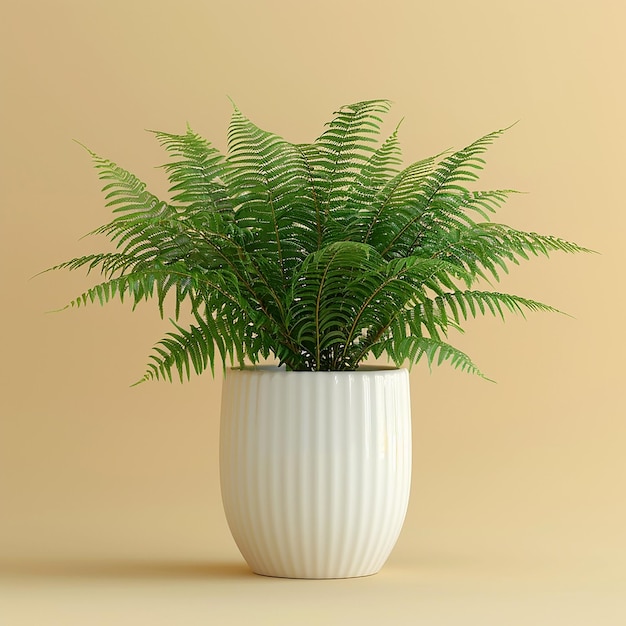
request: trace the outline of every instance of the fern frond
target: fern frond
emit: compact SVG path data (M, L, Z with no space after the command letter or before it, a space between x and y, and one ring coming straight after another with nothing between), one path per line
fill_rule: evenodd
M166 202L162 201L147 190L146 185L135 176L114 163L91 152L92 157L100 179L104 181L103 191L107 200L106 206L113 207L113 212L119 212L123 214L89 234L103 234L110 238L125 255L131 255L146 261L154 260L159 253L168 249L174 252L174 257L179 258L179 246L184 242L175 239L182 229L176 225L176 210Z
M105 206L112 208L113 212L140 211L152 210L163 203L155 196L148 191L145 184L133 174L109 160L98 155L85 147L91 156L100 180L105 181L102 191L105 195Z
M372 145L376 140L383 120L381 116L389 111L391 103L386 100L365 101L342 107L335 113L335 117L327 125L327 130L314 142L318 150L314 155L313 164L320 174L321 203L332 217L333 212L342 206L348 198L348 190L355 180L358 173L367 163L375 149Z
M294 267L319 246L318 226L312 222L311 217L316 211L315 200L309 187L310 174L300 150L280 137L259 128L246 118L235 107L229 130L229 163L233 166L225 175L227 187L236 204L235 220L238 227L253 234L247 249L251 252L262 252L266 259L276 258L276 276L271 277L286 290Z
M399 173L398 167L401 163L401 151L398 139L398 128L396 128L380 147L374 152L357 174L348 191L344 207L335 211L333 223L343 231L341 235L356 241L366 242L370 228L374 209L373 200L382 189L386 183Z
M401 223L419 209L419 202L418 191L426 178L432 171L438 157L429 157L412 164L397 174L373 197L369 207L360 213L357 218L360 222L359 230L364 233L362 239L364 243L369 243L384 255L387 242L392 239L396 231L401 227Z
M142 300L147 300L154 295L155 287L159 290L160 281L167 281L168 275L162 272L160 277L152 273L134 272L111 279L94 286L69 302L65 308L85 306L88 304L98 302L102 305L117 297L122 303L127 296L132 300L134 309Z
M469 196L464 209L468 211L472 211L476 212L486 220L490 220L490 215L496 212L506 201L510 195L522 193L518 191L510 189L498 189L500 190L480 191L470 191Z
M255 320L238 304L222 300L218 307L211 307L208 303L202 313L198 308L194 312L194 321L188 328L184 328L175 321L170 320L177 330L170 332L155 345L144 377L137 384L152 379L163 379L172 380L172 371L176 372L181 382L190 378L192 371L200 375L208 366L213 374L217 354L224 368L228 360L233 365L237 363L242 367L246 356L256 363L258 351L264 352L267 346L267 339L261 327L254 324Z
M213 372L215 353L215 347L210 331L197 325L191 325L189 329L183 328L171 320L176 328L176 332L169 332L153 349L154 353L150 357L151 361L145 374L136 384L153 379L166 379L172 382L172 370L176 369L180 382L190 378L192 369L197 374L201 374L209 365Z
M315 166L315 162L319 159L320 152L320 148L313 144L298 144L294 146L299 153L301 157L304 169L305 179L305 185L309 191L311 212L309 213L308 220L312 225L316 238L316 245L314 251L320 250L325 239L327 240L326 233L326 226L328 219L328 207L322 204L323 199L326 187L326 181L319 169Z
M352 315L352 323L346 337L344 350L341 354L341 360L347 359L359 362L389 330L397 319L401 319L406 314L411 302L428 301L427 292L442 294L444 288L456 288L452 278L469 280L468 276L446 263L438 260L410 257L406 259L397 259L382 265L376 271L363 274L350 284L351 291L364 292L359 307ZM429 326L432 336L437 336L434 328Z
M455 322L458 323L469 318L488 313L499 316L504 319L504 310L525 316L525 311L563 313L557 309L544 303L514 295L485 291L456 291L438 295L434 300L434 304L441 310L445 307L450 311Z
M421 336L408 336L398 340L389 340L384 343L384 349L389 355L392 361L398 365L407 362L412 365L417 363L425 356L430 369L433 364L440 365L447 361L456 369L468 373L473 374L490 381L467 354L447 343L439 340Z
M221 230L221 219L232 219L233 210L232 203L222 180L228 169L228 163L225 157L207 141L195 133L189 128L186 134L182 135L153 131L160 144L176 159L161 166L168 174L171 185L172 202L185 204L185 220L192 220L197 227L207 226L214 230Z
M148 268L140 269L135 267L133 270L94 286L69 302L64 308L79 307L98 302L102 305L117 297L122 303L127 298L131 299L134 309L141 301L156 297L160 314L164 317L164 303L169 292L174 291L175 318L179 317L181 304L188 298L192 311L196 311L203 302L208 309L214 310L222 307L225 302L239 309L245 309L245 300L242 300L238 285L234 277L225 272L191 270L182 264L175 264L163 269Z
M345 343L346 335L363 294L360 290L354 289L351 280L357 276L368 274L377 267L381 260L369 246L354 242L336 242L309 256L304 262L300 271L295 275L291 291L288 324L296 341L301 348L303 363L307 369L328 369Z
M441 161L433 171L426 176L417 189L413 190L410 207L399 214L400 220L389 220L389 226L377 248L381 250L381 254L386 257L411 255L420 245L428 226L443 221L447 223L446 228L453 224L473 225L472 221L462 208L472 199L470 192L459 184L473 181L478 178L477 171L483 168L484 160L481 155L486 151L489 145L504 133L506 128L485 135L465 148L450 155Z
M106 277L112 276L117 271L123 271L135 265L137 260L132 256L119 253L98 253L72 259L53 266L43 271L46 272L67 269L71 271L87 266L87 274L98 268L102 274Z
M476 225L479 230L489 238L492 245L506 246L514 253L525 259L529 259L524 252L529 252L536 256L540 255L549 256L549 252L558 251L569 253L593 253L594 251L563 239L549 235L543 235L533 232L526 232L517 230L506 225L489 222Z
M574 243L555 237L520 231L504 225L488 222L473 225L472 227L461 229L451 229L446 232L430 233L424 238L423 251L436 258L445 259L467 269L478 276L485 277L483 269L487 270L495 279L499 281L499 270L508 272L508 263L519 264L519 259L528 260L529 254L549 256L550 252L561 251L570 253L593 252Z

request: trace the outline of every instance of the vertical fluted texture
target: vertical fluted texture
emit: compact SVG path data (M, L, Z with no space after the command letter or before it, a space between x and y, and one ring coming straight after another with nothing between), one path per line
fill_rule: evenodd
M369 575L378 572L388 557L400 532L408 504L411 469L411 430L408 374L406 370L361 370L354 372L287 372L275 367L228 371L223 385L220 445L220 463L222 494L226 516L235 541L253 571L266 575L297 578L338 578Z

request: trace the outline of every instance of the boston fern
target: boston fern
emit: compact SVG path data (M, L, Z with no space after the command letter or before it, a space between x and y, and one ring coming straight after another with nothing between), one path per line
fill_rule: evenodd
M108 204L118 216L93 232L107 236L115 245L117 251L76 258L52 268L99 270L105 280L78 297L69 306L127 298L135 304L154 297L163 316L166 299L174 300L174 328L156 345L143 380L178 377L182 380L213 366L216 360L240 365L273 356L289 370L355 370L368 355L386 355L397 365L414 363L424 356L430 363L448 361L461 370L481 374L468 356L444 341L450 329L456 329L471 316L530 310L555 311L552 307L521 297L473 288L478 279L497 278L513 262L554 251L577 252L586 249L558 238L524 232L490 221L490 216L513 191L471 191L464 186L476 180L487 148L503 131L492 132L459 151L422 160L402 169L397 130L378 146L382 116L389 111L389 101L373 100L342 107L312 144L293 144L256 126L235 107L228 134L229 153L227 157L190 129L183 135L155 132L155 136L172 158L164 167L171 184L171 200L160 200L137 178L114 163L92 153ZM182 304L190 324L182 325Z

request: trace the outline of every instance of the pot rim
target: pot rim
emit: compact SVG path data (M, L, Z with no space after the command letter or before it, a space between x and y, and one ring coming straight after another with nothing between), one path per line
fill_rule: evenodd
M234 366L225 368L227 372L257 373L272 373L301 375L305 374L328 375L353 375L373 373L399 372L408 371L408 369L393 366L377 365L361 365L355 370L295 370L287 371L286 366L270 365L262 364L264 365L246 365L243 367Z

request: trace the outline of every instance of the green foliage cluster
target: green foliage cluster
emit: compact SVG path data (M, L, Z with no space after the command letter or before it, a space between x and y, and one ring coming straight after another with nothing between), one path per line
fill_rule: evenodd
M354 370L369 355L386 355L397 365L414 363L425 357L430 364L446 361L464 371L481 374L468 356L445 341L449 330L459 328L466 319L485 313L497 315L528 310L555 311L552 307L518 296L474 289L478 279L497 279L510 263L553 251L578 252L586 249L558 238L521 231L489 220L513 190L473 191L465 187L477 179L486 149L503 131L492 132L459 151L428 158L402 168L397 130L379 144L380 127L391 103L377 99L342 107L312 144L293 144L252 124L235 106L228 134L227 157L189 128L185 134L154 133L171 158L163 167L171 183L170 200L160 200L137 178L114 163L91 153L115 218L93 232L108 236L117 251L76 258L51 268L98 270L105 280L78 297L69 306L127 298L135 304L154 297L163 316L165 300L174 297L174 327L155 347L143 380L178 377L182 380L220 362L236 364L253 363L273 355L290 370ZM184 302L190 305L192 324L183 326L179 315Z

